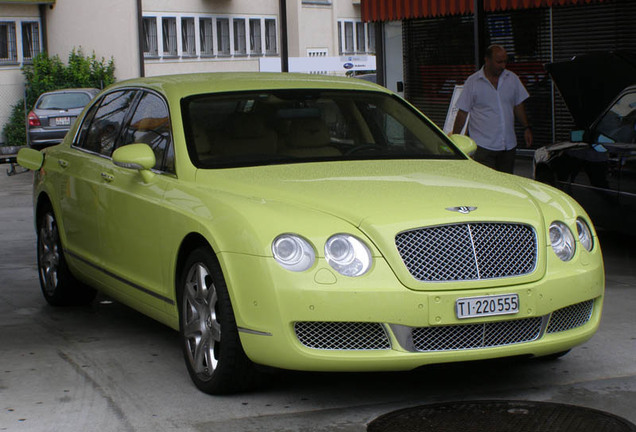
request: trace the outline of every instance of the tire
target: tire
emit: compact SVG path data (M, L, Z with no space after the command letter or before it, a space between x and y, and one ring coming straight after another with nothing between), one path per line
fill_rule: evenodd
M191 253L187 259L178 286L178 295L180 339L188 372L193 382L199 390L209 394L226 394L239 392L251 389L256 383L258 373L255 366L247 357L241 344L227 288L217 259L208 248L198 248Z
M37 261L40 286L44 297L49 304L55 306L68 306L85 305L91 303L96 295L96 291L76 280L68 268L60 239L56 218L51 208L47 207L38 218L37 223Z

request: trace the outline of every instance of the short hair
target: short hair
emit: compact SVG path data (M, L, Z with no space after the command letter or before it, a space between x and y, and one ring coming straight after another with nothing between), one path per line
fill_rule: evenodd
M485 55L486 58L492 59L493 52L500 49L505 51L505 48L502 46L498 44L492 44L486 48Z

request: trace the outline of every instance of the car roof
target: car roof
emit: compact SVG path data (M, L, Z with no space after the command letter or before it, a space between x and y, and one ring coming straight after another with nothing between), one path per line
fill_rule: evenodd
M143 87L156 90L165 94L170 98L174 97L178 99L189 96L201 94L261 90L296 89L335 89L369 91L378 91L390 93L387 89L369 82L349 78L308 74L292 73L246 72L237 73L222 72L204 73L169 75L133 79L114 84L108 89L132 87Z

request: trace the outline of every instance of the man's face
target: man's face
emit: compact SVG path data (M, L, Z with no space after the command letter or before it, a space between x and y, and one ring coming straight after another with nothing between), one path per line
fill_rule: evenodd
M492 54L491 58L485 57L485 66L490 74L497 77L500 76L503 71L506 67L507 61L507 54L505 50L501 49L495 49Z

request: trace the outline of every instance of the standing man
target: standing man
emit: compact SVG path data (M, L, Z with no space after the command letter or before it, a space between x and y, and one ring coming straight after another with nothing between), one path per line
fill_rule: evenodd
M517 142L514 129L515 118L525 127L524 137L527 148L532 145L533 136L523 103L529 95L517 75L506 69L507 53L501 45L491 45L485 52L485 65L466 80L463 90L457 102L458 110L452 133L461 133L469 113L468 133L478 146L473 159L496 170L509 173L513 172Z

